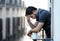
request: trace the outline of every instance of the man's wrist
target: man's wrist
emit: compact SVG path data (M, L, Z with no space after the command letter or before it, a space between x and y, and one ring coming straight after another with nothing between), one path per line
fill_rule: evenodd
M26 20L29 22L30 22L30 20Z
M33 34L33 29L31 31Z

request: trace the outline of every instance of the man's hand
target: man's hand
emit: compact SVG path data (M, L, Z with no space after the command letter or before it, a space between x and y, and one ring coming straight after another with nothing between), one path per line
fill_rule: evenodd
M28 35L30 38L32 34L32 30L30 30L27 35Z
M33 32L38 33L42 28L44 24L45 23L40 22L42 23L39 22L37 26L33 29L29 31L28 36L30 36L30 38Z

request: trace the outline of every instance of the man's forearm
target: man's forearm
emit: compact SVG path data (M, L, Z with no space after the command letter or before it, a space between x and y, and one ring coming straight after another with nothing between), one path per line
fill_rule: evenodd
M32 29L36 27L37 26L33 25L28 19L28 22L30 26Z
M32 34L33 32L38 33L41 29L40 30L37 28L35 28L31 30Z
M41 31L42 27L43 27L44 23L38 23L38 24L35 28L30 31L33 32L37 32Z

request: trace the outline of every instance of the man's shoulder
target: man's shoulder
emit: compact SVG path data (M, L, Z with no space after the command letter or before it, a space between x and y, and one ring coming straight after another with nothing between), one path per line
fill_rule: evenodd
M44 8L42 13L45 15L51 15L50 11L46 10L44 10Z
M39 8L38 12L50 13L48 10L43 9Z
M39 9L38 12L38 16L50 16L52 14L47 10L43 9Z

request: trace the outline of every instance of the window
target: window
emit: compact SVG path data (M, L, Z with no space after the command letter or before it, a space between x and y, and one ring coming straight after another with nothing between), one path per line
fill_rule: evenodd
M0 16L2 12L2 8L0 8Z
M15 34L18 32L16 32L17 28L16 19L17 18L13 17L13 34L15 38Z
M17 14L19 14L19 8L17 8Z
M50 4L51 2L51 0L50 0Z
M19 0L19 4L21 5L21 0Z
M10 0L10 4L12 4L12 0Z
M6 8L7 11L9 11L9 8Z
M9 8L6 8L6 14L9 14Z
M0 41L2 40L2 30L3 26L2 28L3 24L3 20L1 18L0 21Z
M19 8L17 8L17 11L19 11Z
M15 8L12 8L12 12L13 10L12 14L14 14L15 10Z
M6 4L9 4L11 2L8 0L6 0Z
M15 4L15 0L12 0L12 4Z
M15 32L14 33L15 29L15 18L13 18L13 36Z
M13 11L16 9L12 8Z
M6 21L6 37L9 37L10 33L10 18L7 18Z
M3 9L1 8L0 8L1 11Z
M19 5L19 1L21 0L17 0L17 4Z
M22 17L20 17L20 23L22 29Z
M15 4L17 5L17 0L15 0Z
M5 4L5 0L0 0L0 4Z
M17 17L17 24L19 27L20 23L20 17Z

